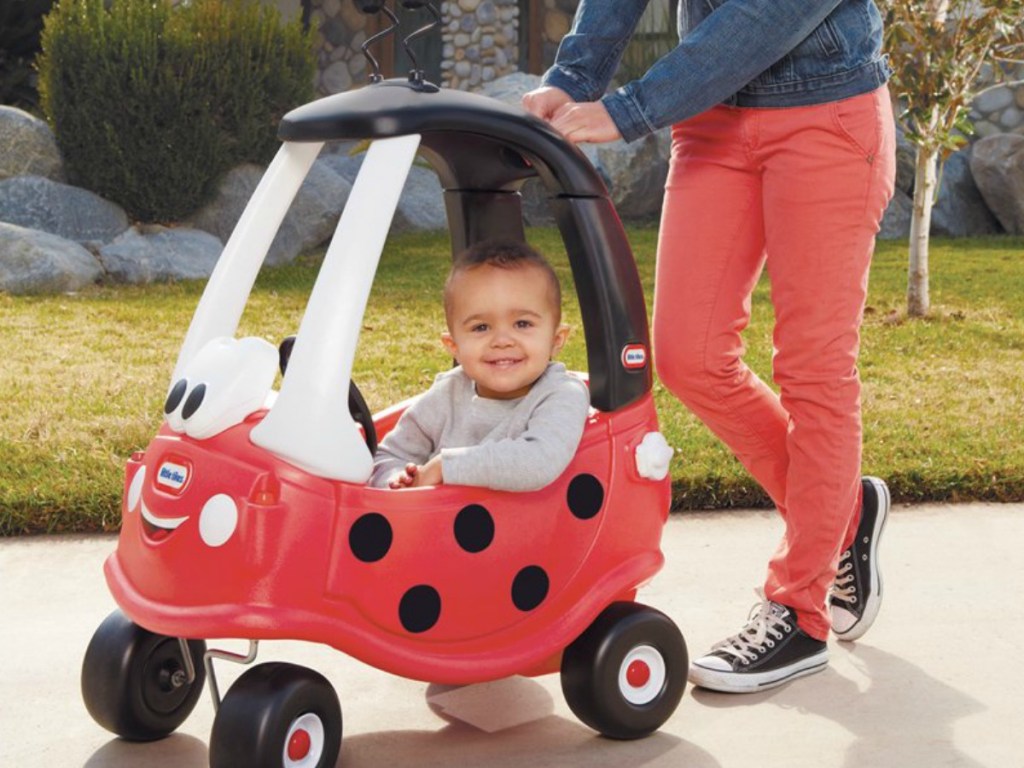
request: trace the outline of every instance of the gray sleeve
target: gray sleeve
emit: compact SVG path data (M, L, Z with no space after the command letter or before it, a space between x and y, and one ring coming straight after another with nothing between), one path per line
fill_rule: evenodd
M574 456L583 432L589 410L589 395L586 386L575 377L565 376L550 393L546 393L533 408L524 432L517 437L486 442L479 445L441 450L444 483L489 487L497 490L518 491L532 491L545 487L560 476Z
M396 473L402 471L408 463L423 464L436 452L436 441L443 427L443 418L439 419L444 410L439 402L445 399L439 387L432 387L410 406L402 415L395 426L379 444L374 459L374 469L369 482L371 486L385 488Z

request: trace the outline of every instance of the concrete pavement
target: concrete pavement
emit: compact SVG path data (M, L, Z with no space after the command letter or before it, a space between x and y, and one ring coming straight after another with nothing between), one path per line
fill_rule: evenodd
M896 507L880 551L886 598L876 626L857 644L830 643L831 663L827 671L768 692L741 697L688 689L676 713L656 735L633 743L603 740L576 720L563 701L557 676L509 680L439 698L432 709L448 708L446 721L425 704L425 684L395 677L363 665L330 648L291 642L262 642L258 661L281 659L309 666L326 675L337 689L346 721L340 768L499 766L710 768L907 768L939 766L1005 768L1023 767L1020 731L1024 669L1017 643L1024 639L1024 617L1017 600L1024 591L1024 504ZM136 745L114 738L91 720L80 699L79 678L83 653L95 628L114 607L101 574L101 563L117 542L110 536L0 539L0 767L204 768L213 709L206 693L179 732L160 742ZM741 627L782 526L772 513L745 511L673 516L665 533L666 567L638 598L670 615L683 630L692 656ZM241 671L236 665L220 664L217 676L223 691ZM243 652L246 644L225 642L216 646Z

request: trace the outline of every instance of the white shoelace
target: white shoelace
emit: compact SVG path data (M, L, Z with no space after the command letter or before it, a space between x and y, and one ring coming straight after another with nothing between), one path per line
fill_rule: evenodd
M710 651L724 653L737 657L744 665L754 661L769 648L773 648L776 642L792 631L792 625L772 610L777 610L781 607L766 599L763 590L757 588L756 592L760 599L751 609L746 626L737 634L714 645Z
M848 549L842 555L840 559L840 565L833 586L832 595L846 602L856 602L856 592L854 583L853 564L851 561L852 550Z

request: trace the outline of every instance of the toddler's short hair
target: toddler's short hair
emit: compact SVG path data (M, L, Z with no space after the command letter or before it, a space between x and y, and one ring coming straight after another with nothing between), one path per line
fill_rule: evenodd
M502 269L517 269L531 266L540 269L546 278L556 313L556 323L561 321L561 291L559 279L550 264L539 251L522 241L492 239L480 242L462 251L454 257L452 266L444 286L444 305L446 317L450 315L452 300L452 285L456 276L461 273L484 266L490 266Z

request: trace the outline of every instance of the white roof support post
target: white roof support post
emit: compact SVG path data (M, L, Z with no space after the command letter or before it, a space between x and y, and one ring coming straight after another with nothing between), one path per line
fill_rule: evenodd
M306 175L324 144L320 143L284 143L266 171L227 242L203 293L185 338L171 379L172 385L181 377L181 371L208 341L217 337L234 337L247 300L274 238Z
M419 134L375 141L368 150L320 270L298 332L281 390L270 412L251 432L251 441L283 459L320 477L359 483L366 482L372 471L372 458L359 431L348 410L348 389L359 333L376 270L400 196L420 142Z

